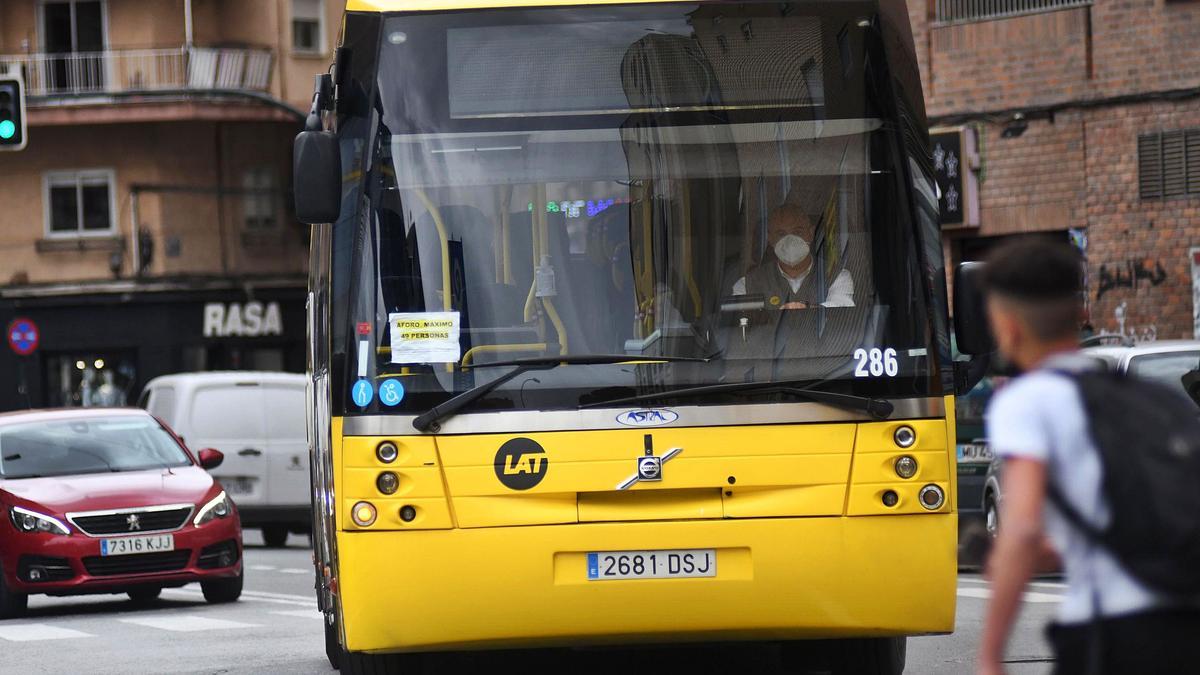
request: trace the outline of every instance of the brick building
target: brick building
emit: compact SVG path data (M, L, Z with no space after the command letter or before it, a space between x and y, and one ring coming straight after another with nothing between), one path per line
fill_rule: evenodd
M1200 338L1200 3L1193 0L1026 0L1016 3L993 0L911 0L909 7L931 125L966 131L975 154L963 162L977 188L976 215L944 229L947 260L976 259L1001 237L1038 231L1071 240L1084 249L1088 263L1088 299L1092 324L1098 331L1121 332L1141 339Z
M0 2L0 68L21 73L26 83L28 144L24 151L0 153L0 328L21 317L38 327L40 345L32 355L20 356L0 342L0 411L17 407L132 403L147 379L169 372L234 368L303 370L307 232L290 214L291 141L308 109L314 74L328 69L343 4L329 0L4 0Z

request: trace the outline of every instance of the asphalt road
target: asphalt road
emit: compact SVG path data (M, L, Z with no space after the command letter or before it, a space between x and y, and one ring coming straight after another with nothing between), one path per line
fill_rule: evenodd
M0 672L18 674L127 674L140 673L333 674L324 657L320 616L313 600L310 555L306 539L293 536L287 549L264 549L256 532L246 532L246 588L239 603L211 606L203 602L198 585L165 591L157 604L143 608L134 607L124 596L87 596L72 598L31 597L28 617L0 622ZM963 574L959 580L957 626L953 635L909 639L907 673L920 675L970 673L988 591L979 575ZM1042 628L1053 614L1064 590L1061 583L1043 580L1029 590L1022 618L1010 646L1009 673L1016 675L1048 673L1051 669L1050 651L1042 636ZM485 665L457 664L454 672L484 671ZM561 672L573 672L567 663Z

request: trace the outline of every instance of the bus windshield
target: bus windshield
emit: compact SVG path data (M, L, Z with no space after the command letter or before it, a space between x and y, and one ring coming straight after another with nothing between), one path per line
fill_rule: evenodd
M354 263L341 265L351 298L334 310L344 333L346 413L417 413L508 372L514 359L562 355L629 355L629 361L566 365L513 377L473 405L476 410L572 408L654 392L712 384L754 382L822 383L825 388L864 396L916 396L940 393L905 168L893 106L887 102L888 73L870 4L840 3L677 3L394 15L382 23L371 154L353 239ZM654 356L689 357L696 361L653 362Z

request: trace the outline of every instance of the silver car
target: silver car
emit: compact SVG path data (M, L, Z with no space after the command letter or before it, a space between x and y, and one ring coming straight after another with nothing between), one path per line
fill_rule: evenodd
M1186 394L1182 379L1187 373L1200 369L1200 340L1166 340L1137 344L1125 344L1085 347L1081 353L1100 362L1105 368L1113 372L1121 372L1178 387ZM988 534L994 539L998 531L1002 493L1000 480L1002 460L997 456L992 458L987 471L982 496L982 509Z

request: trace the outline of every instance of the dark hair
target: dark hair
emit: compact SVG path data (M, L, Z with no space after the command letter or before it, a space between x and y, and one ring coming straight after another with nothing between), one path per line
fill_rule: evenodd
M990 254L984 269L983 282L986 292L1003 300L1008 307L1019 314L1037 339L1048 341L1060 339L1076 334L1082 319L1082 258L1076 249L1064 243L1057 243L1035 238L1023 238L1001 245Z
M989 255L983 276L984 287L987 291L1015 300L1029 302L1059 301L1077 299L1082 291L1082 258L1076 249L1065 243L1057 243L1038 238L1022 238L1000 245Z

